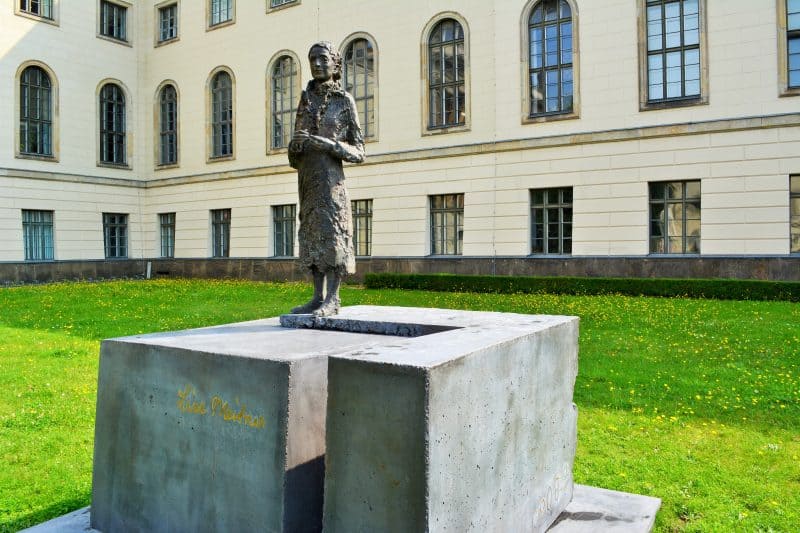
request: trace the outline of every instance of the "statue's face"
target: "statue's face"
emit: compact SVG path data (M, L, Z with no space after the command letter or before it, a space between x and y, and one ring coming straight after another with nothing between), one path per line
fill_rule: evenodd
M330 80L333 76L336 67L334 59L326 49L319 47L313 47L309 53L309 59L312 75L315 80L324 82Z

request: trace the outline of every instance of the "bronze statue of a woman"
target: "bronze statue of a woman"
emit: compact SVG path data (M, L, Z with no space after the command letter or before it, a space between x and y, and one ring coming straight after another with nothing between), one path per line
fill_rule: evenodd
M313 78L302 94L298 108L294 134L288 148L290 166L298 170L298 179L300 214L299 243L301 264L310 270L313 277L314 293L310 302L292 309L292 313L312 313L318 316L335 315L340 309L339 288L343 276L355 272L350 201L344 183L342 160L358 164L365 160L364 143L353 98L343 90L339 82L342 66L341 56L332 43L324 41L313 45L308 53Z

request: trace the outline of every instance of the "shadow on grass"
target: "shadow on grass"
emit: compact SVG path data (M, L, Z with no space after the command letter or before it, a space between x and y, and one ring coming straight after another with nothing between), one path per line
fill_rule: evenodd
M56 517L58 517L89 505L91 500L91 495L88 491L83 495L70 498L56 502L46 507L41 508L26 515L13 519L8 522L0 523L0 533L13 533L25 528L31 527Z

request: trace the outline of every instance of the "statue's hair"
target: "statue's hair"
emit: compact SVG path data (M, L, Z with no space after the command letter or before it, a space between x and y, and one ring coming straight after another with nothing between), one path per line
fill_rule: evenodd
M331 41L321 41L312 45L309 50L309 55L314 48L321 48L327 51L332 57L335 66L333 74L333 80L337 82L340 80L342 73L342 57L336 46Z

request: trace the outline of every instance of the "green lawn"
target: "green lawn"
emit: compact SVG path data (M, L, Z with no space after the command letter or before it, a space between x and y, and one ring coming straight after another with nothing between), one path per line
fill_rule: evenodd
M657 531L796 531L800 522L800 303L643 298L616 296L503 295L375 290L345 287L342 292L344 304L395 305L574 315L581 317L579 374L574 397L579 409L579 443L575 469L576 482L660 497L664 501L656 523ZM310 295L308 285L198 280L154 280L0 288L0 533L15 530L90 504L93 431L99 340L108 337L210 325L278 315Z

